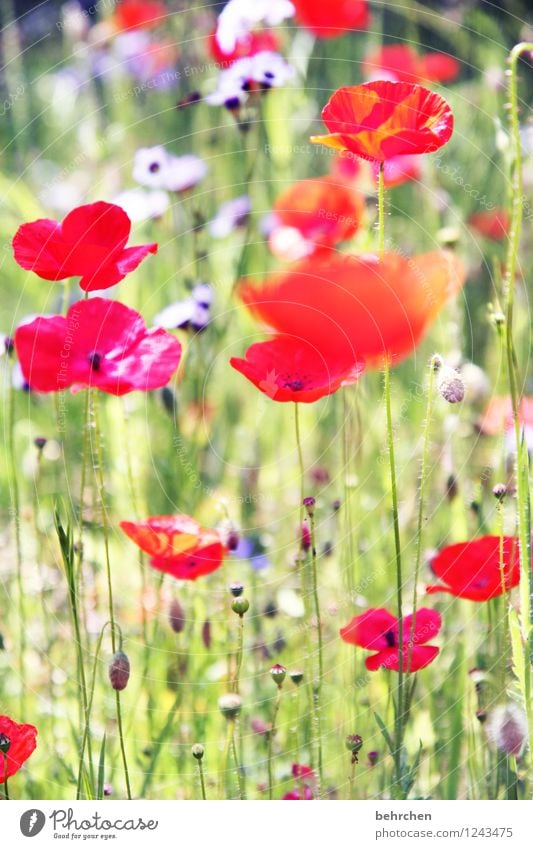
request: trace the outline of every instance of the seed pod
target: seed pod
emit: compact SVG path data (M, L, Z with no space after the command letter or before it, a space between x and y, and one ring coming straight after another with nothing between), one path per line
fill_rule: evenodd
M280 664L275 664L270 670L271 677L278 687L281 687L285 679L286 675L286 668Z
M232 604L232 610L236 613L241 617L248 611L249 607L249 601L243 597L239 597L235 598Z
M244 585L239 582L233 582L229 588L230 592L235 599L241 596L244 590Z
M493 494L495 498L499 501L503 501L507 492L507 488L505 484L501 483L497 483L493 488Z
M109 679L114 690L121 691L125 689L128 683L130 675L130 663L126 654L122 651L117 651L114 655L109 665L108 671Z
M174 599L171 604L169 611L169 620L171 628L176 633L180 633L184 631L186 622L184 610L178 599Z
M242 698L236 693L229 693L220 697L218 702L219 708L224 717L230 720L234 720L240 713L242 705Z
M350 752L355 753L359 752L363 745L363 738L359 735L356 734L352 735L347 735L345 742L346 747Z
M204 747L199 743L197 743L192 746L191 751L192 754L195 759L200 761L203 757L205 752Z
M289 672L289 676L294 684L298 686L303 682L304 675L303 671L299 670L294 670Z

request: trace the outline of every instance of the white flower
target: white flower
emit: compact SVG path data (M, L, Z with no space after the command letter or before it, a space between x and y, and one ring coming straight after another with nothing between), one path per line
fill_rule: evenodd
M243 195L225 203L219 209L215 217L208 223L207 228L210 235L215 238L223 238L228 235L235 229L244 224L251 210L251 203L250 199L247 195Z
M163 146L155 146L151 148L141 148L136 152L134 160L133 177L139 184L155 189L162 189L174 192L184 191L197 185L207 174L207 165L202 159L192 154L188 154L180 157L172 156Z
M220 48L226 54L232 53L238 41L252 31L257 24L263 23L269 26L276 26L294 14L295 8L291 0L229 0L219 16L217 23L216 38Z
M132 188L121 193L113 199L113 203L121 207L126 213L132 222L137 222L160 218L170 206L170 202L168 194L164 191L159 189L147 190L140 188Z
M250 75L252 80L266 87L278 87L282 86L292 78L295 72L293 67L285 61L281 55L272 51L260 51L251 58L251 70Z
M208 325L210 318L210 308L213 298L212 287L205 283L195 285L192 291L191 296L181 301L174 302L157 314L154 320L154 325L167 329L184 328L189 326L196 331L201 331Z
M279 54L272 51L260 51L252 57L245 57L236 61L227 69L221 72L218 78L216 89L204 99L211 105L223 105L230 109L235 109L247 100L249 89L255 84L264 88L270 88L282 86L295 75L295 69Z

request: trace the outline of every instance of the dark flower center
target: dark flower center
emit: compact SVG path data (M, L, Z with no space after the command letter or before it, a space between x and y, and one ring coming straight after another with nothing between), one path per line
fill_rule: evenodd
M9 750L11 745L11 741L9 737L3 733L0 733L0 750L3 754L7 754Z
M397 645L395 636L393 631L390 628L384 635L388 645L390 648L394 648Z
M226 108L230 111L238 110L240 106L240 101L238 97L231 97L226 100L224 104Z
M156 173L160 170L160 166L161 167L159 162L154 161L150 164L148 169L150 173Z
M290 380L285 380L285 387L290 389L294 391L300 391L304 389L304 381L301 379L294 379Z
M102 355L97 352L94 352L89 355L88 359L92 370L97 372L100 371L101 363L102 359Z

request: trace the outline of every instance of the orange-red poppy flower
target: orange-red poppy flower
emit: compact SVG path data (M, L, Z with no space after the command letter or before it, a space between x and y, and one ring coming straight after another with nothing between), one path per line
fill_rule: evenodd
M508 214L506 210L498 208L493 210L483 210L472 214L468 220L468 226L479 234L493 241L501 241L507 238L510 226L510 222Z
M2 748L0 752L0 784L4 783L6 779L14 775L20 769L36 748L37 729L33 725L18 723L5 715L0 715L0 736L2 743Z
M112 21L117 29L121 31L127 31L139 29L151 29L159 25L164 24L167 18L168 11L164 4L155 0L123 0L117 6L113 16Z
M331 247L352 237L358 231L364 211L364 201L359 193L341 184L331 176L301 180L287 188L277 199L272 208L279 226L297 229L304 239L319 247Z
M402 82L377 81L357 86L340 88L332 96L322 111L322 118L330 134L311 137L311 143L319 143L337 150L348 150L366 159L383 161L397 155L430 153L438 149L450 139L453 131L453 116L450 106L441 96L421 86Z
M270 340L254 344L248 348L244 358L231 358L230 364L247 378L262 392L275 401L286 402L311 403L327 395L332 394L342 387L356 382L364 370L364 363L355 361L354 356L333 346L324 347L324 339L320 348L293 336L278 336Z
M485 536L474 540L446 546L431 561L431 570L442 583L428 586L425 591L430 594L441 592L448 593L457 597L480 602L494 598L518 585L520 577L519 552L518 539L513 537L503 537L503 559L500 565L500 536Z
M219 533L215 530L202 528L193 518L182 515L176 516L160 516L150 517L142 522L121 521L119 526L141 549L151 557L150 564L156 569L182 580L194 580L215 571L221 564L227 551Z
M384 45L366 57L363 63L363 72L369 77L410 83L429 82L437 82L444 83L452 81L459 73L460 67L459 63L454 57L440 53L429 53L424 56L420 56L409 46L404 44Z
M340 635L343 641L376 652L365 659L367 670L376 671L381 668L399 671L400 667L399 619L384 608L372 608L353 618L345 627L340 629ZM427 608L421 608L416 612L414 626L412 615L405 616L402 621L402 671L407 672L415 672L426 667L435 659L439 652L439 647L424 645L439 634L442 623L441 616L437 611Z
M275 332L304 339L321 350L326 340L337 349L339 358L356 357L372 367L380 367L386 354L394 365L412 352L447 300L461 289L465 278L463 266L456 256L447 252L436 251L410 259L387 252L379 262L375 255L349 256L337 254L306 258L283 272L270 275L258 286L245 279L239 286L239 296L254 316Z
M340 36L353 29L363 29L367 27L370 21L370 16L367 0L335 0L331 3L324 0L292 0L296 10L296 19L299 24L308 29L316 36L320 38L334 38Z

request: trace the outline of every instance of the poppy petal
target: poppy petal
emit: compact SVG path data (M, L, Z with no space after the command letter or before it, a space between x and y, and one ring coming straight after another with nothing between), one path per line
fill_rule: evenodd
M383 608L370 609L355 617L344 627L340 629L340 635L343 641L368 649L385 649L390 646L391 637L386 635L392 635L397 627L397 618Z
M437 646L413 646L409 659L406 648L403 654L402 661L403 672L415 672L428 666L437 656L440 650ZM394 671L399 671L400 663L398 648L388 648L366 658L365 665L369 671L376 671L382 668Z

